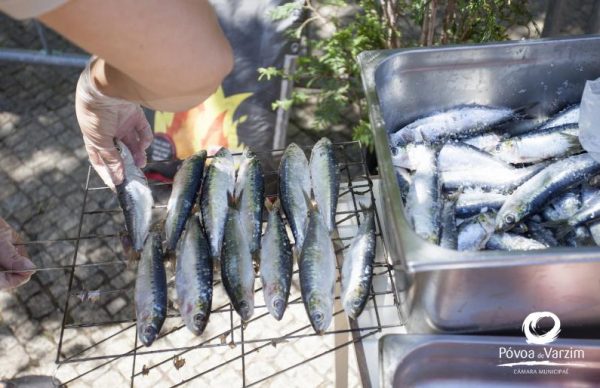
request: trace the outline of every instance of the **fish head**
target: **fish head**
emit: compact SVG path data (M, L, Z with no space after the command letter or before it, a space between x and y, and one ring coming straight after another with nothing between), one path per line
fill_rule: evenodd
M149 320L151 321L144 322L140 324L138 329L139 333L139 338L142 343L146 346L151 346L157 336L159 332L159 327L154 320Z
M323 334L329 326L331 322L332 316L331 312L333 307L331 302L329 300L326 296L314 293L309 297L309 317L312 325L315 331L319 334Z
M135 165L135 164L133 156L131 152L128 148L122 141L118 140L116 140L116 146L123 161L125 165Z
M184 316L184 320L187 328L191 331L196 335L201 335L206 328L209 316L206 307L203 303L199 302L195 304L189 304L186 308L187 313Z
M271 311L276 320L281 320L285 311L286 307L286 302L283 298L279 297L276 297L271 300Z
M343 302L343 306L345 311L348 316L354 320L360 315L364 307L364 302L366 302L362 296L360 289L356 289L354 292L344 295Z
M254 309L254 305L253 300L251 301L252 300L246 298L240 301L239 304L238 308L238 312L241 317L243 321L247 321L252 317Z
M495 226L496 231L505 231L509 230L515 226L521 219L520 215L521 213L518 207L503 207L498 213L496 217Z

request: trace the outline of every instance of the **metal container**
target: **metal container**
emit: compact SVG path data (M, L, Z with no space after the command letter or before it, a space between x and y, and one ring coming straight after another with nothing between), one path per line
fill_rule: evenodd
M585 81L600 77L600 37L582 37L575 39L525 41L484 45L453 46L438 48L379 51L362 53L359 57L375 142L383 192L381 200L385 236L392 258L396 262L400 298L404 303L408 331L414 333L439 332L475 332L519 329L525 316L534 311L552 311L560 317L564 328L576 328L600 324L600 248L558 248L539 251L517 252L486 251L482 252L461 252L445 249L425 241L416 235L407 223L391 159L388 134L427 113L461 104L475 103L516 108L527 107L535 113L551 113L580 100Z
M600 341L560 340L549 345L526 345L524 338L506 337L431 335L386 335L380 341L380 388L399 387L536 387L596 387L600 378ZM529 358L530 350L534 350L535 360ZM526 357L513 357L518 352ZM551 357L557 355L554 351L559 351L557 358Z

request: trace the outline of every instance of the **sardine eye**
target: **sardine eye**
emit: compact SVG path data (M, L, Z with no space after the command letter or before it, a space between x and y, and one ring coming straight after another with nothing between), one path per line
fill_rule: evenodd
M153 327L151 326L146 326L144 329L144 335L149 337L153 335L154 335L155 331Z
M199 314L195 314L193 318L195 326L201 326L203 323L205 315L201 313L197 313Z
M359 307L361 303L362 302L358 299L354 300L353 304L355 307Z
M313 320L315 323L319 323L323 321L324 317L323 313L319 312L315 312L313 315Z
M507 214L504 218L504 220L505 224L510 225L514 224L516 221L516 217L512 214Z
M399 152L398 148L394 146L394 147L391 148L391 151L393 156L397 156Z

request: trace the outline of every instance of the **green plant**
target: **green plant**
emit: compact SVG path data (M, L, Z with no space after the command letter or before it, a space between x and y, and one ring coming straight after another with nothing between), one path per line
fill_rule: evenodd
M361 51L467 42L484 42L508 39L507 29L513 26L529 26L533 21L525 0L359 0L351 2L336 0L326 0L318 2L307 0L304 4L296 2L287 3L275 9L270 16L274 19L283 18L302 7L308 15L303 23L289 32L299 38L308 26L314 23L331 27L333 32L324 39L311 38L306 40L307 54L299 57L297 69L292 77L296 85L314 90L317 101L315 116L316 129L323 129L336 125L344 125L352 129L354 139L359 140L372 149L372 140L368 122L367 111L356 57ZM273 104L274 109L280 107L288 109L294 105L306 102L308 95L296 90L289 100L278 101ZM274 68L259 68L259 79L285 76L281 70ZM350 9L350 16L336 16ZM321 11L325 6L329 8L327 16Z

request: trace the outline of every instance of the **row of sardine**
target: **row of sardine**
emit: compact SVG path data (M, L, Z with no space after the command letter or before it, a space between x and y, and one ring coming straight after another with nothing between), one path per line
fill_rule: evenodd
M152 194L141 171L128 163L127 149L121 144L121 151L126 162L126 180L118 193L135 251L141 252L135 295L139 339L148 347L158 334L166 315L166 278L163 261L166 256L176 256L175 284L181 317L189 330L198 335L204 331L210 315L212 301L213 265L220 267L222 282L234 308L245 322L252 317L254 309L254 266L260 264L260 275L267 309L278 320L282 318L289 298L293 262L292 247L279 209L283 209L293 234L298 261L302 297L311 323L318 333L325 331L330 324L333 306L333 288L336 280L335 253L331 239L335 226L335 216L339 186L339 173L331 142L325 137L314 146L309 163L300 147L292 143L285 151L280 164L279 199L273 203L264 200L264 179L260 163L253 153L246 149L236 175L232 154L224 148L218 151L206 167L206 151L201 151L185 160L176 174L164 224L164 242L159 224L152 227ZM373 258L375 253L375 233L373 209L364 209L365 219L347 253L342 272L342 301L349 316L356 318L364 308L370 288ZM263 200L268 213L266 229L262 235Z

